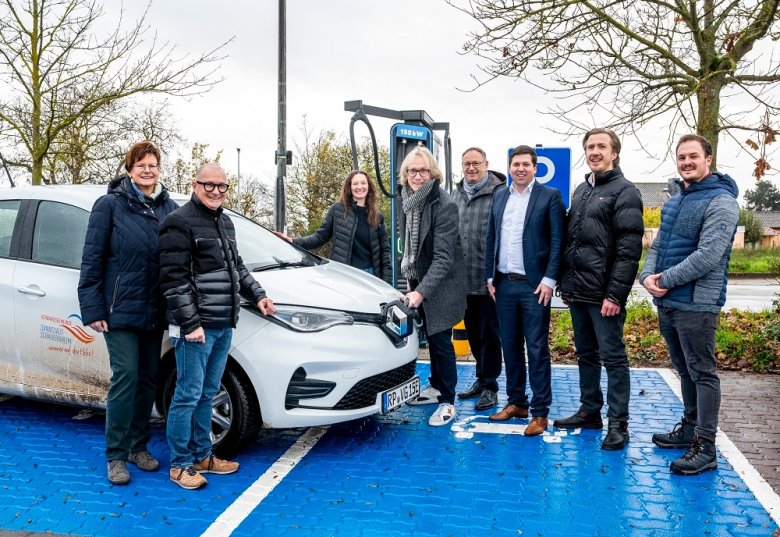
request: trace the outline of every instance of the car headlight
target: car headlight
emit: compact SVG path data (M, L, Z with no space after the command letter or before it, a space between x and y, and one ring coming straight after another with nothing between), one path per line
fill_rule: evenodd
M302 332L315 332L322 331L337 325L352 325L355 319L350 315L344 312L297 306L277 305L276 313L271 318L278 321L286 327L292 330Z

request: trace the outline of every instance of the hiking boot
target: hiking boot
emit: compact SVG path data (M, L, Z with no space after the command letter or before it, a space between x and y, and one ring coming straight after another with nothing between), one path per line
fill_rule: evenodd
M437 404L439 403L438 398L441 394L441 392L432 386L429 385L424 388L416 398L407 402L407 404L412 405L420 405Z
M574 429L578 428L587 429L603 429L603 422L600 413L587 414L587 413L581 410L571 416L566 418L556 419L553 423L554 427L566 429Z
M144 471L153 472L159 469L159 463L148 451L144 450L136 453L131 453L129 457L128 462L135 464L139 468Z
M184 468L171 468L169 474L169 479L186 490L195 490L207 484L207 480L191 466Z
M210 456L203 460L194 464L192 468L201 473L208 473L224 475L227 474L231 474L237 471L239 467L239 463L220 459L211 454Z
M602 442L601 449L608 450L619 450L624 448L629 439L628 426L627 422L610 421L608 427L608 432Z
M108 480L115 485L127 485L130 481L130 475L127 469L125 461L119 460L113 460L108 462L107 469Z
M657 446L661 448L688 448L695 435L695 425L687 421L683 418L679 423L675 425L669 433L657 433L652 436L652 442Z
M686 454L671 463L670 468L673 473L681 475L696 475L708 470L713 470L717 468L717 455L714 442L695 435L690 443L690 447Z

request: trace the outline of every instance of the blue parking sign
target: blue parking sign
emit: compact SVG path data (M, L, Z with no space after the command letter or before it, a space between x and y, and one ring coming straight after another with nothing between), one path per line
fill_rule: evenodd
M535 179L541 184L556 188L561 192L564 203L568 211L569 208L571 193L571 148L534 147L537 154L537 171ZM514 147L508 150L508 163L514 148ZM508 182L511 185L511 174L507 172Z

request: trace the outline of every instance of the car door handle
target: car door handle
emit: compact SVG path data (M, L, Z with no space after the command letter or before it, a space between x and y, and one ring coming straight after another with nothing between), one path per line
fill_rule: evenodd
M46 296L46 292L38 288L26 287L18 287L17 289L20 293L38 296L42 297Z

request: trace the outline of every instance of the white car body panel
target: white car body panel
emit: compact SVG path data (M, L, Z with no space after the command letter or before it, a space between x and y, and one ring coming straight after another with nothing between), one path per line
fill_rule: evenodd
M355 410L335 410L331 408L360 380L386 372L414 361L417 355L418 339L416 330L399 349L377 325L367 324L340 325L315 333L296 332L242 309L230 354L251 381L259 404L264 427L298 427L328 424L363 417L381 411L379 395L373 405ZM104 338L80 323L77 289L79 269L0 257L0 310L7 318L0 326L0 392L77 405L103 407L111 374ZM382 303L398 299L400 295L395 289L365 272L334 262L315 266L264 270L253 273L275 303L379 315ZM95 200L106 192L106 186L46 186L0 189L0 202L11 199L47 200L90 210ZM306 406L319 408L285 408L285 395L291 375L301 366L310 378L335 382L337 386L326 397L306 400ZM238 235L239 253L243 244L254 239ZM162 354L172 349L166 333ZM173 195L180 204L189 200L187 196Z

